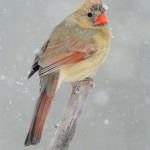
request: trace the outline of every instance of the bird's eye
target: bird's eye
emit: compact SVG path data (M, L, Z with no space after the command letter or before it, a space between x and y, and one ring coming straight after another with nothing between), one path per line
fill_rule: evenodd
M92 17L94 15L91 13L87 13L87 15L88 17Z

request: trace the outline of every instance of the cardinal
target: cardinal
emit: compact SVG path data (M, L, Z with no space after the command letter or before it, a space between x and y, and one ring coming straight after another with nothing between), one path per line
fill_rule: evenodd
M109 28L109 20L106 14L106 7L102 4L100 0L87 0L82 6L63 20L59 25L55 27L50 36L36 56L33 64L32 69L28 77L29 78L37 71L39 72L40 82L41 86L40 93L31 124L30 128L25 141L25 146L38 144L41 138L44 125L53 100L56 92L59 86L62 81L67 81L71 83L85 79L85 78L93 76L98 69L104 61L108 53L109 49L111 36L111 32Z

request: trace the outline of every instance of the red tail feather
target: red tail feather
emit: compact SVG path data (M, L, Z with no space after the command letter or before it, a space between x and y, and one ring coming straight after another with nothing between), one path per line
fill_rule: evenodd
M51 75L49 80L48 78L48 81L50 81L46 84L50 84L49 86L45 86L45 87L42 92L38 101L38 102L33 119L32 120L32 121L27 137L25 141L25 146L27 146L32 144L34 145L39 143L41 138L44 125L50 109L51 104L54 98L55 93L57 86L58 80L58 76L56 75ZM48 93L49 92L51 93Z

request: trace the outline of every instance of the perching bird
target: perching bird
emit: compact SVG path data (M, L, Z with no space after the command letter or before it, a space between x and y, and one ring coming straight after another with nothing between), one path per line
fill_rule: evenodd
M109 49L111 34L110 30L108 25L109 21L106 15L106 10L104 6L100 3L94 3L93 0L88 0L78 9L67 17L57 26L55 28L49 38L40 51L36 56L33 64L32 69L28 77L30 78L35 72L39 70L39 75L41 79L41 84L40 95L34 114L32 121L25 143L26 146L33 144L34 145L40 141L44 125L52 102L54 98L55 93L59 86L62 81L74 82L82 80L87 77L92 76L98 69L105 59L108 53Z

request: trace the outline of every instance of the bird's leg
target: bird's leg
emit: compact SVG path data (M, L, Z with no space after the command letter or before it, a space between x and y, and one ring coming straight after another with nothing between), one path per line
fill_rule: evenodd
M72 93L75 94L79 93L79 88L81 85L81 84L85 82L85 83L88 82L88 84L92 89L94 86L93 79L90 77L88 77L84 79L77 82L73 82L71 83L72 87Z

